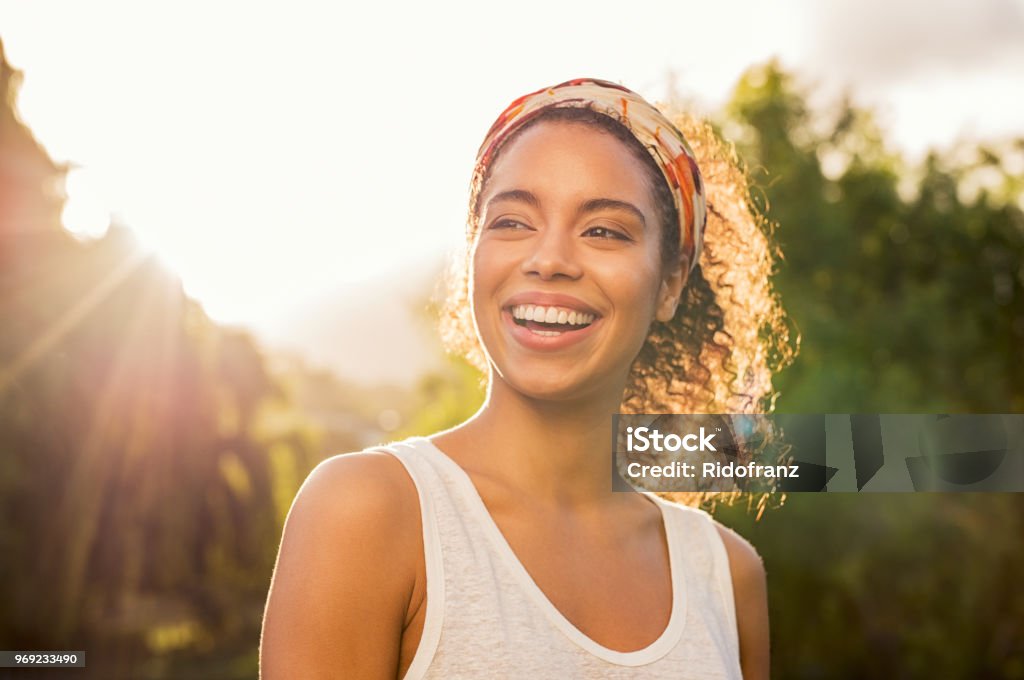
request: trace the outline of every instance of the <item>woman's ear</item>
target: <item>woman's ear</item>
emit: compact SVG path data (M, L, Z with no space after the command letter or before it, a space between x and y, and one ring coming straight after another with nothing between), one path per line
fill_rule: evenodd
M669 322L674 316L684 287L688 277L689 269L687 258L685 256L665 273L659 291L656 309L656 320L663 322Z

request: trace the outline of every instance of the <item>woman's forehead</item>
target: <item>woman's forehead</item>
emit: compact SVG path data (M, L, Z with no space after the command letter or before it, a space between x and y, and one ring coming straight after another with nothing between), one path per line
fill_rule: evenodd
M604 198L649 199L649 185L645 167L624 143L605 131L590 125L559 121L540 123L523 131L505 145L493 163L481 197L485 203L495 194L518 190L529 191L535 195L570 193L601 193Z

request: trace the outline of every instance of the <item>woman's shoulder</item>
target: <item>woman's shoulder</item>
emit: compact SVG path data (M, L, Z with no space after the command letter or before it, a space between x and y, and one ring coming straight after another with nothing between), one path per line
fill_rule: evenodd
M680 512L710 528L708 533L712 540L720 540L722 548L712 548L724 553L728 564L728 581L732 588L726 588L731 594L732 610L734 614L743 677L767 678L769 665L769 633L766 573L761 557L748 540L716 520L707 512L702 509L671 503ZM722 567L720 578L725 579L725 571Z
M404 473L401 462L384 452L360 452L333 456L318 464L305 479L288 514L268 599L261 650L261 668L269 677L292 677L296 667L315 669L309 676L327 677L340 669L346 674L376 676L398 664L400 640L392 631L401 630L417 603L419 572L416 552L420 547L418 502L413 482Z
M763 581L765 572L762 558L752 544L741 535L716 520L710 513L703 509L661 499L675 511L694 522L708 525L713 528L713 535L716 534L724 547L734 587L745 588L749 586L756 586L759 581Z
M742 674L744 678L768 678L770 663L769 624L767 585L765 568L762 559L751 543L735 532L712 519L725 548L728 560L736 619Z
M285 524L282 550L314 551L326 560L341 560L348 567L344 570L333 569L332 578L344 571L354 578L373 573L384 565L403 587L417 574L416 550L420 549L421 531L418 495L414 483L399 460L385 452L362 451L334 455L322 461L308 474L293 502Z
M293 514L298 509L308 511L309 515L329 523L356 523L365 530L393 532L405 529L415 529L419 514L416 488L401 462L394 456L385 452L365 450L334 455L323 460L311 471L302 485L293 504Z
M711 520L724 545L728 560L734 588L739 596L744 592L751 589L757 590L765 579L765 569L761 556L749 541L734 531L712 518Z

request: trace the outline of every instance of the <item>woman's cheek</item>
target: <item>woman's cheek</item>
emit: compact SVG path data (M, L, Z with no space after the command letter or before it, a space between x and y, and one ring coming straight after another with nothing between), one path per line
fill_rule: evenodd
M601 274L600 279L609 283L613 288L609 291L609 295L621 312L639 315L650 314L653 318L654 308L660 282L652 267L642 261L629 266L621 266L609 267Z
M500 322L499 302L495 298L501 278L500 266L495 255L494 249L485 244L478 244L473 253L470 275L470 294L474 323L486 351L490 354L491 329L496 327Z

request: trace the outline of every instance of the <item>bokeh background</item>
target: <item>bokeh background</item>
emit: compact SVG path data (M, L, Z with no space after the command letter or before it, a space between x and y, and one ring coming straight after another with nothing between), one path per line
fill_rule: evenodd
M502 9L451 5L327 7L315 5L0 2L0 583L0 649L86 649L89 668L75 678L250 678L256 675L260 619L284 517L305 474L326 456L453 425L473 412L482 399L478 374L437 344L431 299L446 254L460 239L475 147L498 111L518 94L584 74L620 81L651 99L706 115L732 143L750 171L753 198L773 223L784 256L775 281L802 340L798 359L777 377L778 412L1024 413L1024 4L1011 0L888 2L782 0L773 3L631 4L606 11L583 3L526 3ZM1024 494L795 494L758 516L742 502L714 510L760 549L769 575L774 678L1024 678Z

